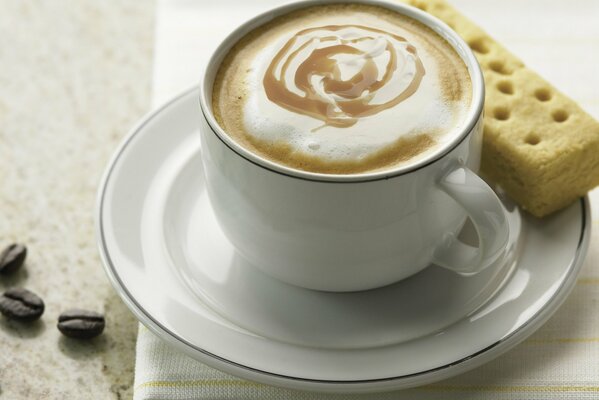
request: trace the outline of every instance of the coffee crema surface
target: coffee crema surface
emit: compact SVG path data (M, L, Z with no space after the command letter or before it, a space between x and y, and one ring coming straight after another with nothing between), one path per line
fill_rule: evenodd
M306 8L285 14L250 32L234 45L221 63L213 85L212 106L216 120L230 137L253 153L282 165L312 172L332 174L352 174L388 169L423 158L463 129L472 96L471 80L466 66L460 57L446 41L422 23L383 7L359 4L331 4Z

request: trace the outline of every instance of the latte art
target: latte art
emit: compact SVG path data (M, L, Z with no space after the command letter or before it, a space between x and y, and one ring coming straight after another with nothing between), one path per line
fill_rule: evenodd
M212 110L217 121L232 139L247 150L267 160L292 168L327 174L353 174L387 169L424 159L458 133L464 126L471 99L471 80L465 64L449 43L425 25L407 16L379 6L345 3L306 7L275 18L249 32L232 47L221 63L213 85Z
M374 28L357 25L331 25L302 30L292 37L275 56L265 74L263 82L266 95L271 101L291 111L307 115L321 120L327 125L338 127L348 127L354 125L358 118L372 115L394 106L411 96L418 88L425 71L416 49L403 37Z

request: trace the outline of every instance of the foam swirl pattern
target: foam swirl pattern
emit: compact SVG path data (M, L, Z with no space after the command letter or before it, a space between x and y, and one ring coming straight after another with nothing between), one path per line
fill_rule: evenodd
M358 118L372 115L389 108L408 98L417 91L425 71L416 49L403 37L377 29L356 25L331 25L302 30L290 39L276 55L269 66L263 79L264 89L268 99L284 108L322 120L325 124L342 128L354 125Z

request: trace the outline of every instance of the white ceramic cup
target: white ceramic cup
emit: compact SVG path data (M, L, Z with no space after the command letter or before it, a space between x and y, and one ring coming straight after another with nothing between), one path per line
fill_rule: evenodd
M240 255L260 270L285 282L307 288L331 291L351 291L375 288L401 280L433 264L464 274L472 274L484 269L504 254L508 233L505 211L496 195L487 184L476 175L480 165L484 84L481 70L472 52L464 41L443 22L415 8L389 1L361 0L353 2L379 5L406 15L427 25L449 42L464 61L471 76L473 94L465 128L422 160L382 171L347 175L320 174L293 169L270 161L244 148L227 135L215 120L211 107L213 81L221 61L233 44L250 31L276 17L296 9L328 2L315 0L287 4L264 13L243 24L226 38L209 60L200 85L202 155L208 193L219 224ZM473 247L460 242L456 237L469 215L479 236L479 247Z

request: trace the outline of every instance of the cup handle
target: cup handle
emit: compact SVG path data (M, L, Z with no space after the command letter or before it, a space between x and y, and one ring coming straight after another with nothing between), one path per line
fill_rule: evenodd
M458 240L457 234L449 233L443 238L443 243L436 248L433 257L433 263L463 275L471 275L479 272L489 266L505 253L509 232L506 212L500 200L490 187L476 174L466 167L459 165L454 165L437 183L438 187L464 208L473 223L479 238L479 247L473 247Z

